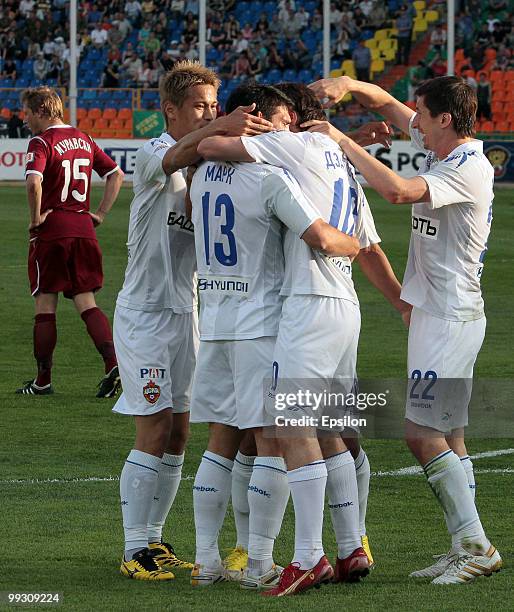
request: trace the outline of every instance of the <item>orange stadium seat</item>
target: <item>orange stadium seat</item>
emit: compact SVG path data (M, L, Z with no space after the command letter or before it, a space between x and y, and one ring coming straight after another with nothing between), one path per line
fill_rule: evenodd
M455 51L455 53L454 58L456 62L465 60L464 51L462 48L460 48Z
M510 69L505 72L505 78L506 82L510 82L514 81L514 70Z
M510 131L509 127L509 123L506 121L498 121L500 122L495 122L494 127L495 125L495 131L502 132L508 132Z
M95 120L95 127L100 130L108 129L109 127L109 122L107 119L101 117L100 119Z
M114 137L119 138L131 138L132 136L132 130L124 129L118 129L120 130L115 130L114 135Z
M132 119L132 110L128 108L123 108L119 110L118 114L118 118L123 119Z
M494 131L494 125L492 121L486 121L481 124L480 131L489 133Z
M124 128L125 122L124 120L119 118L115 118L110 121L110 127L115 130L122 129Z
M490 79L491 83L502 82L504 81L504 72L500 70L492 70L490 74Z
M5 107L1 109L0 114L3 118L8 119L6 120L10 119L11 113L10 109Z
M488 61L496 59L497 52L496 51L494 48L487 48L484 54L487 61L488 59Z
M117 115L117 109L111 108L105 108L103 112L103 117L104 119L111 120L116 119Z
M491 109L493 113L503 113L505 109L504 110L504 105L503 103L498 101L494 101L491 106Z
M78 121L78 129L88 133L91 132L93 125L91 121L87 118L83 118Z
M100 119L102 116L102 110L99 108L90 108L88 112L88 118L94 120Z
M79 120L83 119L87 117L87 109L81 108L77 108L77 120Z

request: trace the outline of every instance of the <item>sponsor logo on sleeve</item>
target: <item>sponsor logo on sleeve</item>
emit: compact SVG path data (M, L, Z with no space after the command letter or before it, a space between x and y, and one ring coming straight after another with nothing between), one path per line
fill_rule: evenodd
M143 388L143 395L146 401L151 404L155 404L158 400L161 394L160 387L154 381L150 380Z
M502 146L498 145L490 148L485 151L485 155L493 167L494 173L495 178L502 178L506 174L508 165L510 160L511 156L510 152Z
M28 164L34 161L34 153L32 152L28 152L27 154L26 152L25 160L26 164Z

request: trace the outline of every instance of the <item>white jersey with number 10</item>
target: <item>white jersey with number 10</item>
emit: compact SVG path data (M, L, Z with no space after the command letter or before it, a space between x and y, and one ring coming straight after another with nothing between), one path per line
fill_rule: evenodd
M294 133L287 131L280 131L253 137L242 137L241 141L249 154L258 162L272 164L284 168L293 175L310 204L316 209L323 220L342 231L359 239L361 248L380 242L369 206L361 187L356 180L353 167L336 143L324 135L308 132ZM312 250L302 241L288 232L285 238L285 250L292 253L287 259L283 295L306 294L342 298L358 303L351 275L351 263L348 257L328 257Z

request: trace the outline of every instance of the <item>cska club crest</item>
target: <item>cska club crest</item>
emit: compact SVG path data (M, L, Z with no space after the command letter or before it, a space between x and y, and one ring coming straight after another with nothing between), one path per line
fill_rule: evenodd
M151 404L155 404L158 400L161 394L159 385L151 380L143 387L143 393L145 400Z

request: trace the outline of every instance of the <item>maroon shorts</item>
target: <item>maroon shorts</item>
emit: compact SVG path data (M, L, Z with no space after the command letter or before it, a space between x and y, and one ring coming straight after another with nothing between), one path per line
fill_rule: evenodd
M32 295L39 293L57 293L62 292L66 298L71 298L77 294L98 291L103 285L102 255L97 240L84 238L63 238L56 240L45 241L35 238L29 244L28 271Z

